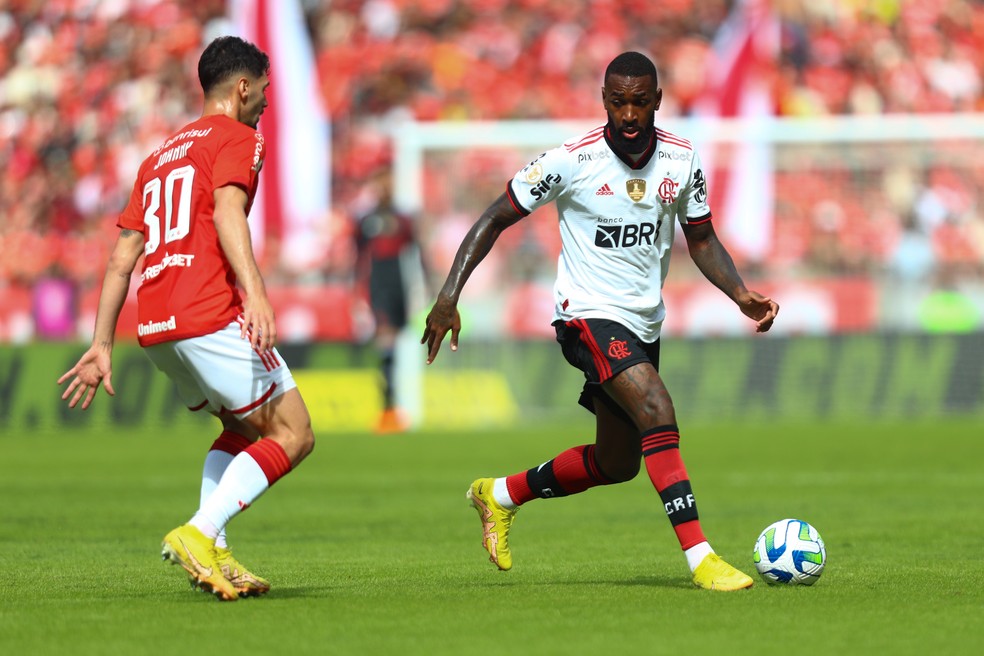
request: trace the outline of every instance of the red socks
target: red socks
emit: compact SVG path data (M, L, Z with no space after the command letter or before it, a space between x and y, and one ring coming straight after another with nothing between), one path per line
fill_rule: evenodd
M211 446L210 450L221 451L234 456L249 447L253 443L248 439L241 435L225 429Z
M267 479L268 485L272 485L280 478L288 473L292 467L290 460L283 448L275 441L268 439L261 439L247 447L244 451L252 457L262 470Z
M641 436L642 454L647 472L661 499L668 517L681 545L684 550L706 541L700 523L690 481L679 450L680 435L676 425L664 425L645 431ZM578 493L595 486L616 483L605 475L596 463L594 445L585 445L566 450L553 459L535 468L506 477L506 489L516 507L536 498L560 497Z
M535 468L507 477L506 482L509 495L517 506L536 498L560 497L578 493L595 486L614 483L599 468L594 455L595 445L583 445L566 450L553 459Z
M664 425L645 431L642 436L642 453L647 472L661 499L681 546L685 550L706 540L699 522L697 509L690 483L679 449L679 432L676 425Z

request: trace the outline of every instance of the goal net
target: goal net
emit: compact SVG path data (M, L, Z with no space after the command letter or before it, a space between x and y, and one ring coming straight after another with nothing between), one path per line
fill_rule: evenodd
M675 397L719 398L719 413L767 412L872 414L977 411L984 405L982 389L984 306L984 162L977 154L984 145L984 118L976 115L900 116L805 119L729 120L687 119L660 122L660 127L692 141L702 157L716 229L736 260L748 286L776 297L783 309L772 333L763 340L749 340L751 324L692 267L680 235L664 294L668 314L663 335L675 339L674 349L664 349L664 364L692 388L675 388ZM539 154L599 125L597 121L403 123L394 134L396 201L415 215L430 279L417 289L416 306L423 312L442 283L464 233L501 192L514 173ZM440 366L523 370L510 385L533 409L551 407L545 390L565 366L551 340L552 287L559 245L555 211L549 205L505 232L469 282L460 304L466 326L462 338L477 346L439 360ZM849 366L848 357L875 368L870 380L841 380L838 394L815 394L819 382L838 383L838 366ZM918 375L919 366L933 369L938 393L906 388L900 377ZM724 383L693 372L687 362L674 363L673 350L728 374ZM557 352L539 371L528 370L542 346ZM722 360L709 358L719 348ZM519 358L507 366L502 357Z

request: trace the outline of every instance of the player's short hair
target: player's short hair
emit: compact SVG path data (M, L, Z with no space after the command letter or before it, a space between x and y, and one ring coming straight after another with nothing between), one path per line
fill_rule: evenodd
M235 75L248 74L254 78L258 78L269 72L270 66L269 56L255 45L236 36L223 36L215 39L205 48L198 62L198 75L203 91L207 95L219 85Z
M654 64L649 57L641 53L633 51L624 52L613 59L608 66L605 73L605 82L612 75L627 77L637 77L652 76L654 83L658 81L657 76L657 72Z

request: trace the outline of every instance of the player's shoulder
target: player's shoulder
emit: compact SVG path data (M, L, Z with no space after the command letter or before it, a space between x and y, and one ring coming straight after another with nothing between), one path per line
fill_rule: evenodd
M668 166L676 166L684 170L692 165L696 152L693 144L690 140L668 131L660 128L656 128L656 146L657 152L654 158L662 164Z
M213 115L200 119L201 124L214 131L215 136L228 141L256 141L260 143L264 142L263 135L258 130L243 123L223 115Z
M601 125L567 141L558 149L572 164L580 167L597 165L611 158L613 154L605 137L606 125Z
M595 147L599 144L605 145L604 136L605 125L601 125L564 142L560 149L568 153L572 154Z
M656 133L657 143L660 148L694 151L694 145L690 140L664 129L656 127Z

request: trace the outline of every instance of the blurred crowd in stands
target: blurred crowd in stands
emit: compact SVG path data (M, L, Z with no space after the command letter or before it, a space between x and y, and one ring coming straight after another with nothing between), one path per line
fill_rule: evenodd
M604 119L600 99L601 72L614 54L630 48L649 53L657 63L665 98L658 117L689 116L707 92L705 78L718 30L735 5L726 0L302 0L312 38L323 96L332 124L332 208L324 226L336 239L323 264L305 278L337 281L349 278L355 260L353 218L373 201L373 181L392 166L392 148L385 134L402 120L532 119ZM98 285L136 167L165 135L201 111L195 65L204 42L230 29L224 0L0 0L0 285L29 285L43 276L64 276L87 288ZM764 275L794 271L817 276L886 275L921 281L940 276L980 280L984 273L984 165L966 144L949 143L908 165L887 154L882 163L861 168L783 169L777 174L774 251L753 266ZM984 2L977 0L774 0L780 27L779 53L769 78L777 116L866 114L984 112ZM515 271L545 261L550 268L557 241L550 230L530 229L528 239L514 239ZM505 186L502 178L464 211L468 221ZM285 276L274 257L263 263L269 277ZM425 247L446 237L420 232ZM435 265L435 276L444 278L444 261Z

